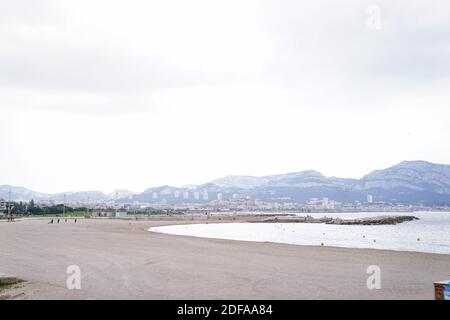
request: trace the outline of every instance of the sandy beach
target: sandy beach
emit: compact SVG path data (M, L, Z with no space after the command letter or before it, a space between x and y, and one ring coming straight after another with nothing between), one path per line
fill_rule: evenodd
M281 244L235 241L168 235L146 231L151 227L169 224L192 223L191 221L144 221L81 219L76 222L49 225L47 220L26 220L13 223L0 222L0 272L14 275L26 281L7 293L16 299L434 299L433 282L450 278L450 255L375 250L301 246ZM67 290L66 285L67 276L66 270L69 265L79 265L82 274L81 290ZM377 265L381 268L382 290L367 290L366 281L369 276L365 271L369 265Z

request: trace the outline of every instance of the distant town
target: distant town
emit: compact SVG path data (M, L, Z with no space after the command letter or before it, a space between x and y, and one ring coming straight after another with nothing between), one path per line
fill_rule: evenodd
M247 212L253 213L264 212L298 212L302 213L319 212L399 212L426 211L450 211L450 165L432 163L424 161L404 161L389 168L374 171L360 179L354 179L327 177L318 172L312 170L260 177L248 176L228 176L202 184L182 187L164 186L149 188L140 193L127 190L117 190L107 194L100 191L78 191L53 194L32 191L26 188L7 185L0 186L0 215L41 215L62 214L69 212L93 216L97 215L160 214L207 213L219 212L224 213Z
M450 211L450 206L429 206L418 204L384 203L375 199L373 195L368 195L366 201L340 202L327 197L321 198L312 198L303 203L286 201L280 202L269 202L256 199L252 199L248 196L244 197L234 194L231 199L224 200L222 194L218 193L217 199L207 202L191 202L169 203L165 198L158 202L147 202L115 200L88 202L84 201L59 201L55 200L27 201L14 202L0 199L0 215L4 216L11 215L52 215L77 213L79 215L93 216L122 217L130 215L175 214L199 214L220 213L224 214L247 213L276 213L290 212L306 213L321 212L326 213L349 212L402 212L425 211ZM204 201L209 197L206 193L202 195ZM199 199L197 194L194 199Z

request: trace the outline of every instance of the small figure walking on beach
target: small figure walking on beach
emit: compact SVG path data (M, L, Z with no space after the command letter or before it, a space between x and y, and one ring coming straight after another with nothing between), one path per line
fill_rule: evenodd
M74 222L77 223L77 219L75 219Z
M57 222L59 225L60 220L58 217Z

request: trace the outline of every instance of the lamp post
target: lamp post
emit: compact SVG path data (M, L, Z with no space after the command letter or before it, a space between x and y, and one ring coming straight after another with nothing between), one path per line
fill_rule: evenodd
M11 189L10 187L8 194L8 200L7 207L8 213L8 217L11 218Z
M65 216L65 212L66 200L66 194L64 194L63 207L63 218Z
M10 187L8 194L8 199L7 208L8 214L8 218L10 222L13 222L12 211L12 210L14 207L11 202L11 189Z
M90 201L90 197L88 197L88 200L86 206L86 217L90 216L89 215L89 209Z

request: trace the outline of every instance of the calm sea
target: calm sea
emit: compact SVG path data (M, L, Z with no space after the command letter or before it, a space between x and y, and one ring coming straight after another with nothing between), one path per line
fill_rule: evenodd
M444 254L450 254L450 213L444 212L417 212L413 213L354 213L328 214L328 216L347 218L387 215L414 215L421 220L402 223L397 225L367 226L342 226L338 225L291 223L240 223L204 224L169 226L151 228L149 231L180 235L237 240L284 243L297 245L328 246L355 248L385 249L392 250L426 252ZM313 214L318 218L325 214Z

